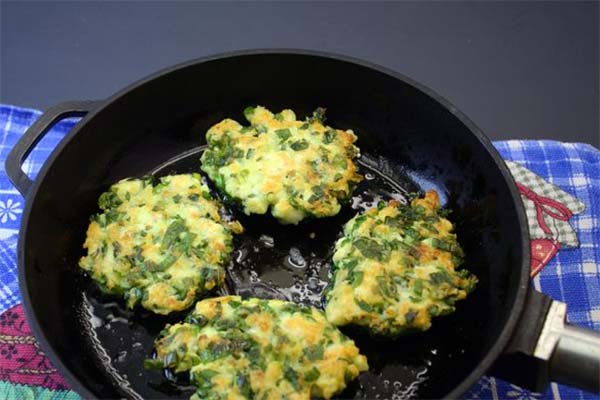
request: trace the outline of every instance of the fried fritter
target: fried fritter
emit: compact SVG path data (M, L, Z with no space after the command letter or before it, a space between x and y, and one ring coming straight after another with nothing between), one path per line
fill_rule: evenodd
M222 284L224 280L223 264L228 261L232 248L232 232L240 233L243 227L237 222L225 223L219 215L219 203L211 197L209 190L202 182L199 174L164 176L155 186L150 179L127 179L120 181L100 196L98 204L102 212L91 219L84 246L88 254L81 258L79 265L86 270L105 292L125 297L128 308L140 303L144 308L159 314L164 314L185 309L192 305L198 295L205 293Z
M324 110L320 109L305 121L299 121L292 110L284 110L275 115L264 107L248 107L244 113L251 126L243 126L231 119L226 119L211 127L206 134L208 146L201 158L202 168L219 189L241 204L246 214L265 214L270 208L272 215L284 224L295 224L307 217L324 217L336 215L340 210L340 202L349 198L355 185L362 180L353 161L359 154L359 149L353 144L357 138L351 130L334 129L323 124Z
M422 331L430 328L432 317L452 313L455 309L455 302L465 298L475 287L478 279L466 270L455 270L462 262L463 253L453 232L453 224L441 215L437 192L429 191L424 198L416 199L409 205L402 205L394 200L352 218L344 227L344 235L336 244L333 260L335 274L333 287L327 295L326 315L329 321L338 326L349 324L363 326L376 335L393 336L412 331Z
M192 399L263 399L278 400L284 398L292 400L308 399L312 397L329 398L340 391L361 372L368 369L367 361L352 341L327 321L322 311L282 300L266 300L254 298L243 300L237 295L203 300L197 303L194 312L188 316L185 322L167 326L155 343L157 359L147 360L146 367L169 368L176 372L189 371L191 382L198 388Z

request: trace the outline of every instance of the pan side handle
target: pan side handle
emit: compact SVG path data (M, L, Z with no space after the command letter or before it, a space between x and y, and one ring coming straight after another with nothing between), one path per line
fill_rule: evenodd
M490 372L493 375L534 391L543 392L551 381L579 388L594 393L600 393L600 332L569 324L566 320L566 305L530 288L524 311L512 338L507 347Z
M5 164L6 174L17 189L25 197L33 183L31 179L26 175L22 169L23 162L34 147L55 124L63 119L71 117L80 117L85 115L97 107L101 103L96 101L72 101L60 103L46 110L27 130L11 150L7 157Z

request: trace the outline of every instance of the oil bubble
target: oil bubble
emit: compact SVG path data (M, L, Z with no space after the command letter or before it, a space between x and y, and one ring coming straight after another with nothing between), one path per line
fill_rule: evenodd
M306 261L304 257L302 255L299 249L295 247L291 247L289 251L289 254L287 258L287 264L295 268L304 268L306 265Z

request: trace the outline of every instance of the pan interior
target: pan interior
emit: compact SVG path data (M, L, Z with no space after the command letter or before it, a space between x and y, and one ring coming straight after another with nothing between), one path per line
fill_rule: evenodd
M270 216L246 216L231 203L225 211L242 222L246 233L236 237L234 254L227 270L226 286L213 294L236 294L244 297L277 298L324 308L322 294L331 281L330 262L335 241L341 234L343 224L359 212L375 206L378 202L394 199L406 204L408 194L424 189L408 177L394 170L393 164L387 160L364 154L358 162L360 171L366 178L356 189L352 198L336 217L306 220L298 225L282 225ZM174 376L167 371L161 373L142 370L142 360L152 355L152 342L166 323L180 320L184 313L167 317L156 316L139 308L134 311L125 310L123 301L103 295L89 278L79 275L84 290L81 314L81 325L87 328L88 344L113 380L126 395L133 398L154 398L158 397L189 398L194 390L184 376ZM392 398L399 399L433 397L436 389L429 381L430 371L441 368L454 358L458 360L475 338L459 329L468 313L467 301L458 304L459 313L435 320L432 329L425 333L402 337L392 341L372 338L360 332L344 328L344 332L354 339L369 361L370 370L364 373L341 394L341 398ZM149 174L156 176L180 173L198 172L199 158L204 146L183 153L154 168ZM433 183L419 182L424 186L435 187Z
M327 107L327 125L355 131L362 154L361 168L375 177L358 188L356 196L371 188L402 196L408 191L438 189L443 204L451 210L458 237L466 255L465 266L481 279L476 289L453 315L436 319L430 331L392 341L376 341L346 330L369 358L370 369L342 397L374 398L407 397L440 398L451 393L455 397L485 371L511 332L505 325L519 314L528 264L526 229L517 194L511 191L497 157L473 126L451 106L408 79L348 61L318 55L277 53L240 55L194 62L154 76L115 96L73 130L43 168L28 197L19 249L21 289L32 329L59 370L69 378L73 387L89 397L111 398L143 396L149 398L188 398L189 388L172 384L159 372L143 371L142 360L151 355L152 341L167 322L180 320L183 316L157 317L136 309L134 313L124 310L120 301L100 295L93 283L76 268L90 215L96 213L98 196L114 182L126 177L199 170L199 156L207 128L227 117L243 122L243 108L259 104L276 111L291 108L303 119L319 106ZM283 227L266 217L246 217L237 213L248 233L236 243L236 253L230 271L230 290L264 296L288 296L297 301L316 301L328 278L326 262L343 223L357 211L348 205L338 217L305 222L297 227ZM372 201L366 195L355 207Z

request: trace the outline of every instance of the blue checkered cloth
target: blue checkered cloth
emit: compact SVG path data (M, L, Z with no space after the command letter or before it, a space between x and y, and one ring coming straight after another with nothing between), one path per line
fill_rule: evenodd
M575 324L600 330L600 151L590 145L547 141L508 141L494 143L503 158L517 162L575 196L586 205L585 211L570 220L577 233L581 244L580 249L559 251L557 255L534 280L535 287L555 299L568 303L568 319ZM0 129L2 136L0 147L0 314L21 301L17 283L16 266L16 246L24 200L7 178L4 167L7 154L24 132L40 115L40 111L0 105ZM464 397L471 399L512 399L516 400L537 399L600 399L599 397L586 392L554 384L543 394L532 393L513 385L491 377L484 377ZM76 119L59 121L34 149L24 164L23 169L30 177L34 177L52 150L77 121Z

